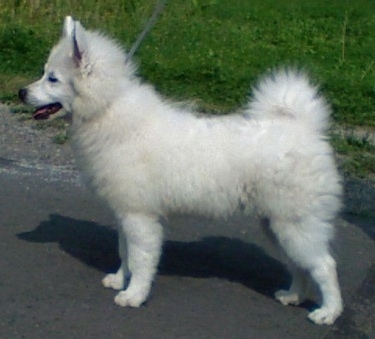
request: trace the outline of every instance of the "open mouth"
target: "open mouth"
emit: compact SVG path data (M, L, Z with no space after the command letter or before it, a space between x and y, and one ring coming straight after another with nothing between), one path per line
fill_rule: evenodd
M59 103L54 103L50 104L37 108L33 114L33 118L37 120L48 119L50 115L57 113L62 107L63 106Z

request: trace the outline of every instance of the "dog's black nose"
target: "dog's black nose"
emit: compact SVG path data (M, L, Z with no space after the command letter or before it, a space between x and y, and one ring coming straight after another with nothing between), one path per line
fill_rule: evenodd
M27 94L27 90L25 89L21 89L18 91L18 95L20 99L20 100L24 102L26 99Z

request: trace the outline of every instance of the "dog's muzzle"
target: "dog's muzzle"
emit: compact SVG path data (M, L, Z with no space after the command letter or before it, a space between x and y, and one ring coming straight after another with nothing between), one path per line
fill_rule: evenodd
M25 89L20 89L18 92L18 96L21 101L24 102L25 102L27 95L27 90Z

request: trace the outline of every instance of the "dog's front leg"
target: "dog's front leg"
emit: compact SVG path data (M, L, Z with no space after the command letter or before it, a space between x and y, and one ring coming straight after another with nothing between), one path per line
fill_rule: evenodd
M155 275L159 261L161 252L163 236L162 227L157 218L152 216L148 216L136 214L131 214L122 219L120 232L123 231L126 238L127 248L128 266L130 271L131 277L129 285L125 291L119 292L115 298L115 303L121 306L128 306L137 307L146 301L150 291L153 279ZM123 271L121 275L124 277Z
M103 278L102 283L104 287L111 288L116 290L120 290L124 289L127 279L130 278L130 275L127 262L128 261L127 256L127 252L126 237L121 223L120 221L118 229L118 241L119 255L121 260L121 264L118 270L115 274L108 274Z

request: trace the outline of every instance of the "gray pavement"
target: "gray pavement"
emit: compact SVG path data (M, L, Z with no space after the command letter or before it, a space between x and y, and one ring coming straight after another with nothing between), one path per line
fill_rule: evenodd
M283 264L284 260L272 247L257 225L249 226L251 220L242 219L220 222L185 217L170 219L166 225L166 241L159 274L155 282L150 300L138 309L121 308L112 303L116 292L102 288L100 281L104 274L115 269L118 263L116 234L112 214L80 184L76 172L51 166L29 167L0 157L0 338L272 338L375 338L375 237L373 219L345 215L337 222L337 239L333 245L338 262L340 279L346 306L345 312L336 325L329 327L312 324L306 318L309 309L315 307L316 296L312 295L312 301L300 307L285 307L273 300L272 295L275 290L288 284L290 278Z

